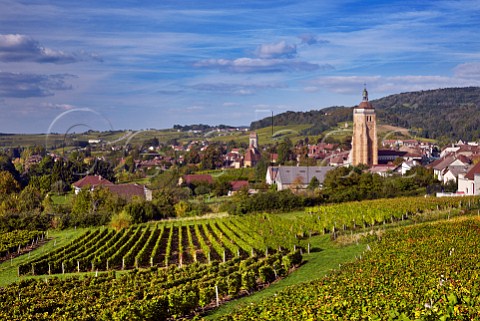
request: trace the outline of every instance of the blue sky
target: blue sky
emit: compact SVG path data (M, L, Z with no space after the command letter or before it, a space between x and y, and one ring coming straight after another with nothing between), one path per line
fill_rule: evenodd
M71 1L67 0L37 1L1 0L0 8L0 133L44 133L48 131L63 132L74 125L77 131L85 130L170 128L175 124L248 125L252 121L289 110L304 111L337 105L352 106L360 102L363 84L367 83L371 99L402 92L429 89L480 85L480 1L309 1L268 0L256 1Z

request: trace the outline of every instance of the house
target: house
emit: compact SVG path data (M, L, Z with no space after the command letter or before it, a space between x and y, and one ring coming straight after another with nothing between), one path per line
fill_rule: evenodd
M207 174L188 174L190 175L185 175L179 179L179 181L178 185L182 185L184 184L188 185L198 183L206 183L211 184L213 183L213 179L211 175Z
M108 189L112 193L117 195L120 197L129 201L135 196L137 196L148 201L152 201L152 191L143 185L133 184L115 184L103 178L99 175L88 175L73 184L75 190L75 194L79 193L82 188L89 188L92 192L95 188L102 187Z
M249 182L245 180L239 180L237 181L232 181L230 182L231 188L229 192L228 193L229 196L233 195L239 191L241 190L249 187Z
M452 154L449 154L444 157L437 160L430 164L429 167L433 169L434 175L439 181L443 181L445 182L444 178L444 174L448 171L449 168L470 166L470 161L467 157L462 155L456 156Z
M340 152L336 154L332 154L327 160L329 165L332 166L343 166L347 164L348 162L349 155L349 151L343 151L345 152Z
M420 166L421 165L420 162L414 160L410 160L408 161L404 161L400 166L399 171L403 177L404 174L405 176L407 172L412 169L416 166Z
M459 174L460 175L461 174L465 175L468 171L469 170L469 166L449 166L444 172L442 176L443 176L443 182L445 185L448 181L452 181L457 182Z
M266 181L268 185L277 184L277 190L294 189L306 189L314 176L316 177L321 186L325 179L327 172L335 168L334 167L328 166L286 166L274 167L270 166L267 170Z
M461 193L465 195L480 195L480 163L477 163L470 168L466 174L459 174L458 179L458 189L457 193Z
M104 185L111 193L115 194L124 199L128 201L132 200L132 198L137 197L141 198L148 201L152 201L152 191L143 185L133 184L120 184L116 185L115 184L111 185Z
M397 170L398 166L390 163L391 164L380 164L373 166L368 169L369 172L373 174L377 174L383 177L391 176L396 170Z
M75 194L78 194L82 188L86 188L87 187L91 189L92 190L97 187L100 186L105 186L114 185L113 183L99 175L87 175L78 181L74 183L73 184Z

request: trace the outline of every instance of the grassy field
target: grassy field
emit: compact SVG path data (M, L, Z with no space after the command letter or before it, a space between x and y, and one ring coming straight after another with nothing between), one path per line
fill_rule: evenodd
M74 193L73 192L62 195L58 195L52 194L51 197L52 201L57 205L61 205L70 203L73 197L74 197Z

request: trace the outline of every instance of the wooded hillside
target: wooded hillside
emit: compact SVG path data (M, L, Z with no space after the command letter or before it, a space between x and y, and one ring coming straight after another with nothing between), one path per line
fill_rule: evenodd
M464 88L451 88L411 92L392 95L379 99L371 101L377 112L378 122L410 129L416 136L452 141L460 139L467 140L477 140L480 136L480 91L480 87L466 87ZM314 110L306 112L287 112L274 116L274 125L287 125L312 124L310 128L306 129L302 134L318 134L335 126L340 122L352 120L352 107L331 107L320 110ZM269 117L252 123L251 130L271 126L271 118Z

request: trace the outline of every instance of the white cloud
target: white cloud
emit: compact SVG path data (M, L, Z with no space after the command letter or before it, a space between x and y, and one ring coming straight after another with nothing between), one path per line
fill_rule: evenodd
M83 51L75 53L66 53L62 51L52 49L41 46L39 42L28 36L17 34L0 34L0 61L9 62L21 62L28 61L40 63L68 64L87 59L100 60L100 58L95 54L89 54Z
M0 72L0 97L24 98L35 97L53 96L55 91L72 89L74 88L65 81L68 79L76 76L65 74L46 75L36 74L18 73L4 72Z
M348 76L324 77L313 80L303 90L307 92L315 92L324 89L331 92L339 94L358 94L361 90L365 82L370 93L381 94L388 94L402 92L425 90L432 89L453 87L476 86L480 85L480 79L476 80L470 79L464 79L457 77L436 76L424 75L408 75L404 76Z
M453 69L455 77L480 80L480 63L476 62L474 63L465 63L458 65Z
M234 60L224 59L209 59L200 61L194 64L195 67L211 68L236 73L247 73L280 72L311 71L321 69L330 69L334 67L327 65L321 66L316 64L288 59L271 59L249 58L239 58Z
M258 90L265 90L277 88L284 88L287 86L282 83L232 83L221 82L217 83L204 83L192 85L191 84L190 88L201 91L223 93L243 96L255 94Z
M277 43L267 44L263 44L258 47L255 53L260 58L293 58L297 53L295 45L288 45L285 41L281 41Z
M193 106L186 107L186 110L189 111L200 111L206 109L202 106L195 105Z
M68 104L52 103L42 103L41 106L47 108L47 109L56 110L66 111L75 109L76 107L72 105Z
M240 106L240 104L233 102L224 102L222 105L222 106L227 107L236 107Z

